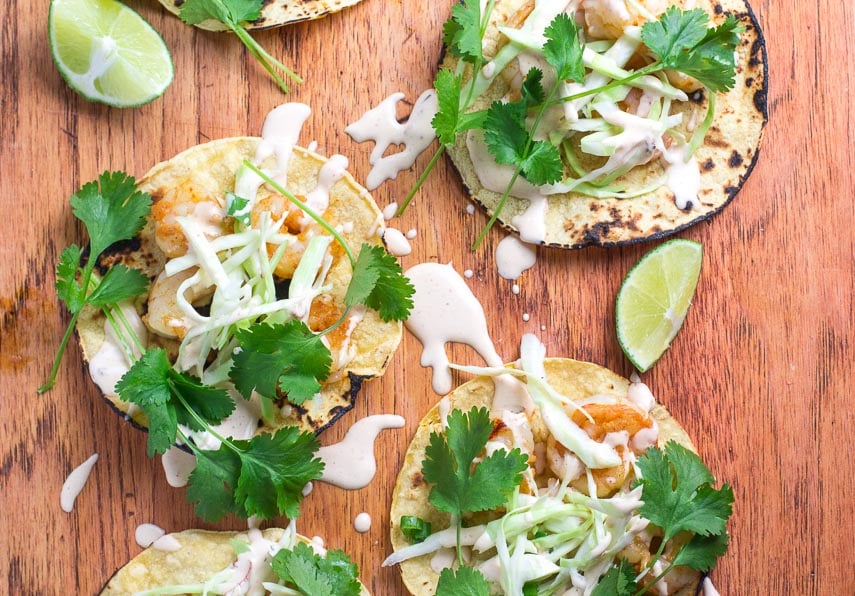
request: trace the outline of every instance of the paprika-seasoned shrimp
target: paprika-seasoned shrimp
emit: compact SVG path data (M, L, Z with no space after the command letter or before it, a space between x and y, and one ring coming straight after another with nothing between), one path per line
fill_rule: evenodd
M263 213L269 212L271 221L279 221L285 216L280 232L288 235L287 246L282 256L276 265L274 272L278 277L286 279L292 277L301 258L308 241L315 235L324 233L323 228L283 196L276 194L269 194L256 201L250 213L251 226L255 228L259 227ZM279 246L272 244L268 244L267 249L268 255L272 257Z
M671 5L682 7L683 1L665 0L582 0L581 7L584 13L587 32L592 38L607 39L617 39L623 35L626 27L633 26L640 26L649 21L655 19Z
M217 197L201 192L188 182L169 188L152 206L151 212L154 223L156 243L168 258L184 256L188 249L188 243L181 227L176 218L182 216L193 217L202 227L209 240L229 232L225 222L226 216L222 203Z
M590 470L596 485L598 497L608 497L618 491L628 478L631 468L627 452L630 448L632 437L641 430L651 428L654 422L647 414L629 402L607 403L591 402L582 407L593 420L593 423L579 411L569 412L573 421L595 441L602 442L610 435L616 438L621 438L620 433L625 433L625 441L621 440L614 446L622 460L621 464L608 468ZM587 475L583 474L584 467L569 465L565 457L569 452L551 436L547 440L547 458L550 468L559 478L566 479L566 475L570 474L571 486L582 492L588 493L588 484Z

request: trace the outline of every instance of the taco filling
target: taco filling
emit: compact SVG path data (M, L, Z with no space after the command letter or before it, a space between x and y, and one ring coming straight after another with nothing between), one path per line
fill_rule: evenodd
M314 595L324 593L345 596L357 596L369 593L358 579L358 566L341 550L325 550L323 546L297 534L293 521L287 528L251 529L246 533L191 530L166 535L115 573L100 594L106 596L126 595L151 596L170 594L251 595Z
M763 39L749 6L742 0L685 2L681 1L498 0L485 3L467 2L454 8L443 32L448 53L436 81L440 111L433 124L472 195L500 224L518 233L524 241L576 248L591 244L610 245L660 236L683 228L721 209L736 193L753 166L766 117Z
M396 485L391 513L393 553L383 565L400 564L404 582L413 594L456 594L466 586L474 593L532 594L694 594L703 574L727 548L726 525L734 495L728 485L713 489L714 478L697 456L687 435L643 384L630 382L596 365L563 359L545 359L545 347L531 334L523 338L520 360L511 368L459 367L483 375L451 392L423 419L408 451ZM495 386L513 376L525 383L528 397L513 407L497 409L493 400Z

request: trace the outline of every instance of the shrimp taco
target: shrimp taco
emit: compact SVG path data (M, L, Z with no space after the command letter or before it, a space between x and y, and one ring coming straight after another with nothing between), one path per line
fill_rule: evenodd
M304 104L284 104L268 115L261 138L246 137L222 139L196 146L152 168L138 183L138 188L152 197L151 214L142 230L132 241L115 244L99 258L97 269L103 275L118 263L143 272L150 282L149 291L133 304L126 303L107 318L103 309L85 309L76 330L92 377L114 408L144 427L148 418L140 408L120 398L117 383L144 349L161 348L178 372L189 374L205 385L224 389L234 398L235 408L217 429L224 435L243 440L290 425L319 432L351 408L362 383L383 373L401 338L401 319L407 314L384 311L390 305L379 298L370 308L349 299L356 261L368 256L400 269L381 244L383 217L370 195L346 172L347 160L340 155L327 158L295 145L300 126L310 113ZM193 433L197 445L208 442L208 433ZM236 362L245 364L243 376L235 376ZM293 383L286 383L280 375L290 375Z
M257 19L242 24L247 29L268 29L294 23L321 18L359 3L362 0L265 0L260 9L260 15ZM205 20L198 24L199 28L215 31L224 31L230 28L221 22L213 20ZM187 0L159 0L164 7L171 12L178 15Z
M703 576L727 547L726 523L733 498L731 488L712 489L713 477L695 453L688 435L641 382L631 382L598 365L562 358L545 358L545 347L532 335L523 338L520 360L509 368L477 369L482 375L458 387L429 412L420 423L398 476L391 508L391 542L395 551L383 564L399 564L405 586L415 595L456 593L454 580L483 583L479 593L508 594L633 594L650 590L662 594L694 594ZM707 524L695 526L685 520L703 509ZM618 589L617 577L632 589ZM694 561L689 554L705 553ZM515 390L520 397L508 400Z
M332 593L351 596L368 595L368 590L358 581L358 568L343 551L335 550L327 551L294 531L293 526L287 528L251 529L247 532L222 532L198 530L188 530L163 536L115 573L100 593L105 596L175 594L315 594L318 578L323 580Z
M566 248L619 245L666 236L705 219L719 211L733 199L755 166L767 114L767 70L764 40L756 18L746 0L657 0L602 2L598 0L497 0L489 16L480 56L462 41L465 27L453 19L446 29L447 53L443 68L462 75L462 97L474 98L465 106L472 119L447 149L469 193L496 221L528 242Z

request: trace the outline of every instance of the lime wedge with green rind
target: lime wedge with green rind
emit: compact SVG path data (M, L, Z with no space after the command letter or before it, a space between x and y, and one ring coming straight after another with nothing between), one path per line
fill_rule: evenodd
M49 41L54 62L69 86L88 100L100 102L116 107L135 107L148 103L161 96L174 78L174 67L169 50L156 30L133 10L114 0L52 0L48 20Z
M665 243L646 253L629 272L622 283L616 299L616 327L619 344L630 361L641 372L648 370L663 354L682 326L694 296L700 273L703 251L700 243L683 239L676 239Z

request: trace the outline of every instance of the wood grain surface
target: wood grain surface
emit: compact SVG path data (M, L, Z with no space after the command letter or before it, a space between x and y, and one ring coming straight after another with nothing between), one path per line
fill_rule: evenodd
M55 390L38 397L68 316L55 297L53 268L62 247L85 238L67 203L70 193L105 169L123 169L136 174L194 144L219 137L259 133L266 112L285 100L303 101L314 109L301 141L317 140L320 152L348 155L357 180L366 178L370 145L356 145L342 129L393 92L403 91L410 103L431 84L441 47L439 33L452 1L371 0L325 19L256 34L264 46L303 73L307 81L285 98L234 37L189 29L153 2L129 2L162 33L175 58L176 81L160 100L137 110L116 110L84 101L66 87L52 64L46 37L48 2L2 1L2 72L0 86L0 203L4 222L0 253L0 594L95 594L113 572L140 551L133 538L136 525L150 521L171 531L210 526L196 520L182 490L168 487L159 460L146 457L146 436L123 422L101 400L74 346L68 352ZM855 123L855 9L849 1L755 0L754 7L766 36L770 70L769 102L771 117L756 170L734 202L718 216L680 235L702 242L706 252L697 297L686 324L670 350L644 379L688 430L717 477L733 484L736 496L730 549L712 576L723 594L855 594L855 471L852 464L853 402L848 377L853 368L853 218ZM613 299L624 273L651 245L572 252L539 249L537 265L521 278L519 296L496 273L493 251L502 234L494 231L481 251L467 250L486 218L466 213L467 198L450 165L443 160L405 216L391 225L419 233L403 266L434 260L476 273L468 283L485 308L500 355L515 359L522 332L539 332L550 353L594 361L627 375L632 371L614 339ZM307 499L299 530L353 553L373 594L403 594L397 570L378 567L390 549L388 507L400 459L421 416L438 398L429 388L430 371L419 367L420 345L407 333L386 376L366 386L354 410L320 438L325 445L338 440L353 422L370 413L399 413L408 419L405 429L384 432L377 441L378 473L370 487L351 492L320 484ZM60 510L59 490L69 471L97 451L101 456L72 514ZM424 154L416 167L374 193L380 206L402 198L428 160ZM375 520L368 534L355 533L352 519L364 510ZM454 347L453 360L478 362L471 350ZM243 522L231 518L212 527L240 529Z

